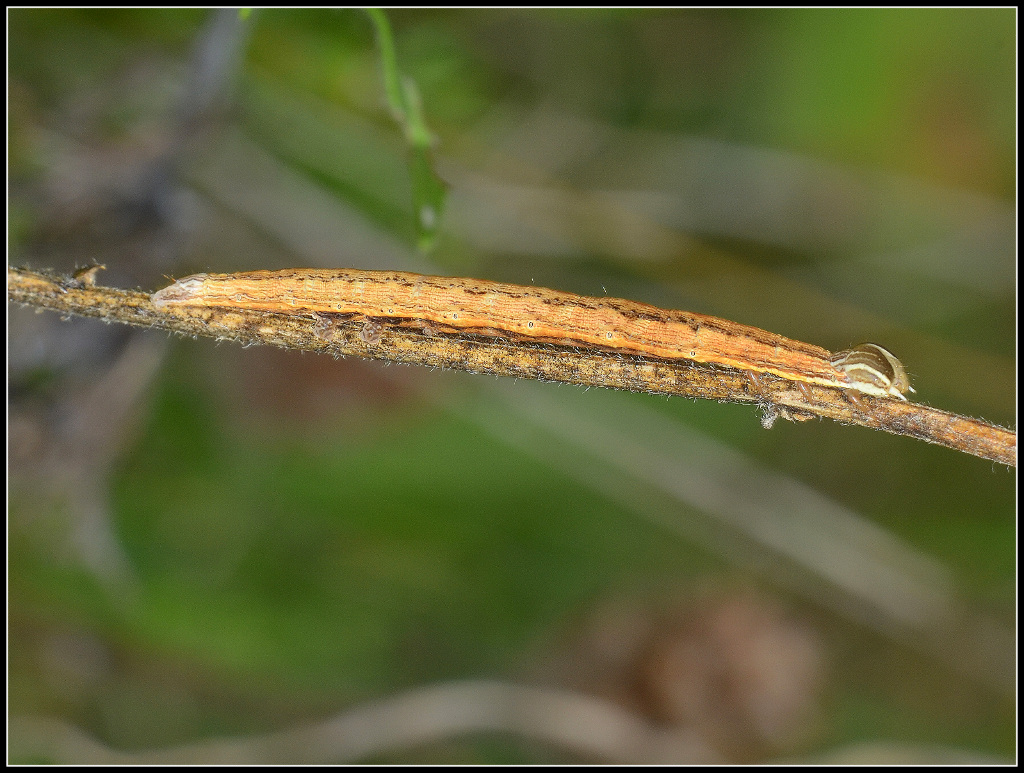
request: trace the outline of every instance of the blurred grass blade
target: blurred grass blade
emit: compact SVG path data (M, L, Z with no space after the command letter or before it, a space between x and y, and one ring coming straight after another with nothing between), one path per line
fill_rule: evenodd
M429 251L434 244L447 193L447 187L434 170L431 151L435 139L427 126L423 116L421 98L413 80L402 76L399 70L391 28L384 11L374 8L366 10L374 26L380 52L385 91L392 114L403 129L410 151L409 165L418 247L421 251Z

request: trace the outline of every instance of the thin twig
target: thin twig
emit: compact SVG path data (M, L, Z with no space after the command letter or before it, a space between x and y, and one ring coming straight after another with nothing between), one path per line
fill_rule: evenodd
M267 344L279 347L454 369L478 373L723 401L757 403L763 410L767 427L776 416L800 421L818 416L919 439L1016 467L1016 432L981 420L960 416L916 403L862 395L854 402L841 389L794 382L762 373L755 384L741 371L692 363L512 340L448 331L427 335L422 331L383 321L373 336L366 336L362 319L336 323L327 339L314 317L250 310L184 307L155 308L148 294L94 285L94 272L80 272L73 277L21 268L8 268L8 293L11 300L64 313L168 330L185 335L210 337L247 344Z
M39 717L17 717L11 723L11 745L18 758L43 759L61 764L309 764L352 763L428 744L448 741L472 733L503 733L543 742L595 759L620 763L718 764L725 761L694 732L655 726L643 717L606 700L567 690L487 681L432 684L350 709L323 721L250 737L211 739L174 747L129 752L110 748L63 720Z

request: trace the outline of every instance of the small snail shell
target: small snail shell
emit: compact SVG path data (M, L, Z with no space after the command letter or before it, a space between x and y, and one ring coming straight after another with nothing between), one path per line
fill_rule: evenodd
M909 378L901 362L890 352L879 345L871 343L862 343L851 349L833 354L829 360L835 368L846 375L850 382L849 386L853 389L870 395L881 396L892 396L906 401L905 393L914 391L910 385Z

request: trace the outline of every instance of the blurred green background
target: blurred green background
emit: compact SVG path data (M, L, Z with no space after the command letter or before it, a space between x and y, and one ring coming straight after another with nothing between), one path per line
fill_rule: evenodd
M817 759L862 742L944 747L1004 759L1015 754L1015 473L995 464L910 440L820 421L761 428L755 408L519 382L189 340L9 309L9 713L61 719L107 747L133 752L298 727L422 685L477 678L560 687L599 696L661 728L694 730L728 760ZM390 268L509 281L712 313L836 350L870 339L901 356L924 403L1015 427L1016 23L1015 10L390 11L399 69L414 82L436 142L430 159L449 192L431 253L418 252L414 158L388 107L370 17L359 11L80 11L18 9L9 14L9 262L64 270L102 261L101 283L153 290L186 273L300 266ZM377 750L383 762L553 762L589 756L500 731ZM12 761L64 759L61 752L13 738Z

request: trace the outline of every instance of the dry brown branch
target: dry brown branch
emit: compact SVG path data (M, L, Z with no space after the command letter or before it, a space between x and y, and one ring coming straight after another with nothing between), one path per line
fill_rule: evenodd
M95 270L80 272L72 277L20 268L8 268L8 292L10 300L64 313L168 330L185 335L210 337L247 344L267 344L287 348L462 370L471 372L714 400L755 403L761 407L768 427L777 416L800 421L817 416L915 438L1016 467L1016 432L984 421L954 414L911 402L863 395L853 402L842 389L793 382L762 373L755 383L740 371L691 363L503 339L456 332L424 334L422 330L384 322L367 337L362 319L332 323L329 337L324 336L322 319L261 311L182 307L155 309L148 294L94 285Z

